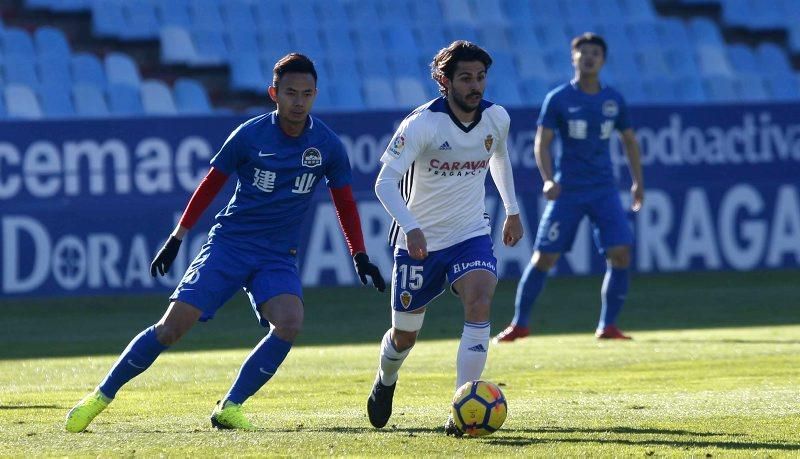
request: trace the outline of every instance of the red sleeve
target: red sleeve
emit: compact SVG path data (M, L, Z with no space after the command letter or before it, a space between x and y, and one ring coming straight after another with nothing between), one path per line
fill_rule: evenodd
M331 188L330 193L336 210L337 216L345 238L351 255L361 252L366 253L360 219L350 184L340 188Z
M196 189L188 203L179 223L184 228L191 229L224 185L228 176L216 168L212 167Z

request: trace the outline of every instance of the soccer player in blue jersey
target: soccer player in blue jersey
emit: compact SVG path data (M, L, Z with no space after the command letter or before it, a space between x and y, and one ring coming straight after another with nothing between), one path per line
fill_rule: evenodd
M210 171L194 193L179 223L152 263L151 275L167 273L177 254L181 241L221 188L229 175L236 174L238 181L235 193L226 207L218 213L207 242L191 264L171 297L166 313L156 324L144 330L131 341L99 386L67 413L66 430L80 433L111 402L124 384L147 369L163 351L178 341L196 322L210 320L222 305L240 289L244 289L261 324L271 330L247 357L230 389L213 410L210 423L216 428L254 430L253 426L242 413L241 405L272 377L290 350L303 322L302 290L296 263L299 229L316 187L324 178L328 186L361 283L366 284L368 276L379 291L385 290L385 283L377 267L371 263L365 251L358 213L351 189L351 172L348 157L338 136L320 121L309 114L316 95L317 76L313 63L303 55L292 53L279 60L274 66L273 83L268 92L277 107L276 111L250 119L233 131L217 154L212 158Z
M376 194L394 220L390 233L390 242L395 248L392 287L392 326L384 335L381 346L378 371L367 405L369 420L375 428L384 428L391 415L393 397L400 367L415 344L428 304L448 288L463 302L464 324L456 359L456 387L480 378L486 362L490 337L490 308L497 281L489 219L485 212L485 177L489 170L503 200L506 217L503 228L503 243L514 246L523 235L507 147L510 117L503 107L483 99L488 69L492 62L488 52L468 41L457 41L437 53L431 65L432 76L439 86L442 96L414 110L400 125L381 159L383 165L375 184ZM444 425L447 435L461 435L450 417Z
M644 188L639 149L623 97L615 90L600 82L599 75L607 54L606 42L597 34L587 33L574 38L571 44L575 79L550 92L545 99L539 116L535 144L535 155L544 184L543 192L548 202L539 224L533 257L523 274L516 293L515 315L510 325L494 339L499 342L509 342L529 335L529 319L532 306L544 286L548 271L553 268L562 253L571 248L580 221L587 215L593 225L595 242L599 250L607 258L607 268L601 291L602 309L595 336L602 339L629 339L615 324L628 290L628 281L633 236L615 186L609 149L609 139L614 129L621 133L632 179L632 211L638 211L643 204ZM552 164L550 147L556 132L561 140L562 152Z

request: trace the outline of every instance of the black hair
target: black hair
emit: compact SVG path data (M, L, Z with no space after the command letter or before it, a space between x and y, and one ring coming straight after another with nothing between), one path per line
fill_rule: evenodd
M312 75L316 85L317 79L317 73L313 62L305 55L298 53L290 53L278 60L273 69L273 86L277 87L280 80L285 73L307 73Z
M571 50L574 51L578 50L583 44L592 44L597 45L601 47L603 52L603 57L606 58L607 56L607 45L604 39L599 35L591 32L587 32L574 38L571 43Z

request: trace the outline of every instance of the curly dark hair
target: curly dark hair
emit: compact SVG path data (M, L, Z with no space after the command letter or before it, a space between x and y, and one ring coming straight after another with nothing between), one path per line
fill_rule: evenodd
M273 86L277 87L282 76L287 73L310 73L313 77L316 84L317 81L317 73L313 61L303 54L297 53L290 53L278 60L273 69Z
M453 42L447 47L440 50L434 57L430 65L431 69L431 77L438 83L440 94L447 96L447 90L442 81L445 78L452 80L458 62L467 61L479 61L483 63L487 71L490 67L492 63L492 59L486 50L475 44L465 40L459 40Z

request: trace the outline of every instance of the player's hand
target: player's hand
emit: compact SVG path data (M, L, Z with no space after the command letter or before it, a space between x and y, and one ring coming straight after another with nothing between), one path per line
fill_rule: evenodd
M422 260L426 258L428 254L427 247L427 243L424 234L421 229L417 228L410 231L406 234L406 240L407 250L412 259L418 260Z
M503 241L505 245L513 247L523 236L524 232L519 213L514 215L508 215L504 223L503 230Z
M543 189L543 194L547 200L553 200L557 199L560 194L561 190L560 184L552 180L548 180L544 182Z
M168 272L178 253L182 241L174 236L170 236L159 251L151 263L150 268L150 273L155 278L158 272L163 276Z
M363 252L358 252L353 257L355 268L362 284L367 286L367 275L372 279L372 283L379 292L383 292L387 286L377 266L370 261L368 255Z
M632 202L631 208L634 212L638 212L642 208L644 200L644 186L637 183L634 183L631 188Z

